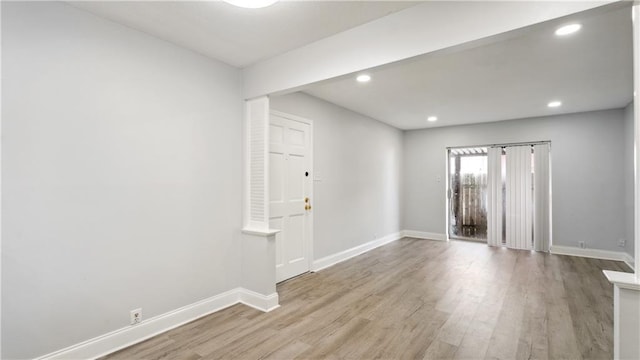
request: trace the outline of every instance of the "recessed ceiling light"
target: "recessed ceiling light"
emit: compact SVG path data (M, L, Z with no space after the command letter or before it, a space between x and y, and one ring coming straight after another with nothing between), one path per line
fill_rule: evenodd
M581 24L576 23L563 26L559 28L554 33L558 36L565 36L576 32L580 30L582 26Z
M552 101L548 103L548 107L553 108L559 107L563 104L562 103L561 101Z
M371 80L371 76L367 74L360 74L362 75L358 75L356 79L357 81L362 83L369 82Z
M223 1L235 6L246 8L263 8L272 5L278 1L279 0L223 0Z
M432 122L434 122L438 120L439 119L435 116L429 116L427 119L427 121Z

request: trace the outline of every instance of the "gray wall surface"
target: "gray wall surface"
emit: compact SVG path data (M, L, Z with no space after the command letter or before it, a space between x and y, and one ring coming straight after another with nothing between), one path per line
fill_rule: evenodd
M239 286L242 164L242 104L240 71L173 45L58 2L2 2L2 217L2 358L32 358L129 325L129 311L141 307L146 319L218 294Z
M2 2L2 358L30 358L43 355L129 325L129 310L142 307L145 320L240 286L241 263L242 135L242 78L239 70L59 2ZM445 147L542 140L552 140L554 244L574 246L584 240L589 248L620 251L616 240L627 238L626 252L631 253L629 174L631 130L628 110L614 110L468 126L403 132L372 119L302 93L271 98L274 109L311 119L314 124L314 240L314 256L316 260L405 229L445 234Z
M400 231L402 148L402 132L390 126L303 93L296 93L288 95L274 97L270 100L272 109L303 117L313 121L314 141L314 173L322 181L314 181L314 255L316 260L385 236Z
M618 247L618 240L627 237L625 209L625 189L624 133L623 109L611 110L453 127L446 127L404 132L404 146L403 229L446 234L445 211L446 147L551 140L552 181L553 245L579 246L578 241L584 241L587 248L616 251L624 250Z
M626 245L623 250L634 258L634 166L634 133L635 129L634 124L634 104L632 101L624 110L624 180L625 196L624 200L625 228L625 233Z

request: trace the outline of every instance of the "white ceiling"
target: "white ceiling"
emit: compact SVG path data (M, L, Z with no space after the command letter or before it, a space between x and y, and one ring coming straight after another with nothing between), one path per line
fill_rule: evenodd
M584 26L580 32L564 38L553 36L558 23L538 25L508 40L494 42L488 45L458 51L427 55L369 71L373 78L371 82L364 84L357 83L353 75L309 86L304 92L403 129L413 129L504 120L623 107L631 101L633 88L631 11L629 7L598 14L591 13L573 15L564 22L578 21ZM563 106L553 109L546 107L550 100L562 100ZM440 119L434 123L427 123L426 117L434 114Z
M559 21L539 25L513 34L506 40L489 41L484 45L426 55L368 71L374 78L369 84L356 83L353 75L306 86L305 92L402 129L413 129L494 121L624 107L632 100L632 38L630 8L618 8L614 10L576 14L563 22L577 21L583 24L583 30L563 39L553 35ZM166 40L237 67L244 67L417 4L420 2L361 1L282 1L263 9L243 9L218 1L74 1L71 5ZM561 100L564 106L551 110L545 105L552 100ZM436 123L426 122L426 116L437 115L439 119Z
M174 43L236 67L245 67L249 65L332 35L417 4L419 2L393 1L281 1L269 7L260 9L249 9L239 8L220 1L70 1L71 5Z

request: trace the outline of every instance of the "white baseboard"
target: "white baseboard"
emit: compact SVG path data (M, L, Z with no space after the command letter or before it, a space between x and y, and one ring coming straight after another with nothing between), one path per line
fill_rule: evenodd
M575 256L608 260L623 261L634 270L634 261L632 257L625 252L609 251L605 250L577 248L577 247L564 246L552 245L550 248L550 253L560 255L566 255Z
M440 241L446 241L447 239L446 234L435 233L418 231L410 230L404 230L402 231L403 237L408 237L420 239L424 239Z
M267 312L274 310L279 307L279 298L277 292L267 296L260 294L244 288L239 288L239 298L240 302L246 305L262 311Z
M313 261L311 270L315 272L326 268L371 250L402 238L402 232L398 232L383 237L338 253Z
M139 324L125 327L83 342L37 358L37 360L52 359L94 359L115 352L197 319L239 303L267 312L278 307L278 294L276 293L267 296L242 288L236 288L223 293L143 321Z

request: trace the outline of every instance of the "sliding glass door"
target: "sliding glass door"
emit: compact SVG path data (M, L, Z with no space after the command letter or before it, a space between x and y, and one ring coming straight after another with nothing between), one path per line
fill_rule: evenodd
M486 241L487 237L487 148L482 146L477 148L456 148L448 150L449 164L449 189L448 193L449 203L449 238L482 241Z

